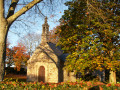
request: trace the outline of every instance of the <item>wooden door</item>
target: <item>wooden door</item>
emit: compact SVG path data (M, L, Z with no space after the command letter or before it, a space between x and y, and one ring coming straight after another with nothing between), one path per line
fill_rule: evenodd
M40 66L39 70L38 81L40 82L42 82L40 81L45 82L45 70L44 66Z

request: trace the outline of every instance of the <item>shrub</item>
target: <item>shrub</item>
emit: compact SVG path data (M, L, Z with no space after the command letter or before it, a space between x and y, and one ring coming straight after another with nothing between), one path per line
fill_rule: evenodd
M24 90L85 90L83 89L88 90L88 89L91 90L100 90L100 88L104 90L120 90L120 85L119 83L111 85L112 84L106 84L99 82L88 81L74 82L68 82L64 83L66 82L56 83L51 83L35 82L21 82L15 81L7 80L3 82L0 82L0 90L21 90L19 89Z

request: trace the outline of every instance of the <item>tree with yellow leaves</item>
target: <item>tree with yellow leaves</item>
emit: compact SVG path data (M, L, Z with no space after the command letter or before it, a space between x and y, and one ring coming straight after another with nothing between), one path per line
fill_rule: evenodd
M109 77L110 83L116 83L116 76L115 72L119 70L120 70L120 34L120 18L119 1L117 0L105 0L101 1L95 0L81 0L83 1L78 0L74 0L70 2L67 2L66 4L69 8L64 13L64 14L61 19L61 28L59 45L61 45L63 50L64 50L69 53L69 55L66 60L65 65L65 69L71 71L75 70L77 72L75 73L80 72L84 75L87 72L91 72L95 70L99 70L102 71L106 69L110 71L110 79Z

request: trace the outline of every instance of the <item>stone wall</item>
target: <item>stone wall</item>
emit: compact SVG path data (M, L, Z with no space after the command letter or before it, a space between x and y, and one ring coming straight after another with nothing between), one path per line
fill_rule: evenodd
M47 76L47 71L46 73L47 69L47 63L40 62L42 63L38 62L33 63L35 64L31 64L28 66L27 73L27 81L38 81L38 76L39 68L40 66L44 66L45 68L45 77L47 77L46 74ZM45 79L46 82L46 78Z
M32 65L32 69L30 64L30 66L27 67L31 69L28 69L27 74L27 81L38 81L39 72L38 74L39 70L40 65L41 66L44 66L45 70L45 82L58 83L58 69L54 63L42 62L36 62L36 64Z
M56 52L55 54L52 48L51 50L51 47L46 43L42 44L39 45L41 46L39 46L31 57L29 61L28 60L27 73L27 81L38 81L38 77L39 71L40 66L44 66L45 70L45 82L56 83L64 81L70 81L74 82L76 81L76 77L74 76L74 72L72 72L68 73L67 71L63 71L64 63L63 61L62 63L60 59L59 61L57 54L56 56ZM61 53L60 54L61 56Z
M48 74L48 82L53 83L58 83L58 69L54 63L49 63L48 68L49 72L48 70L49 73Z
M67 81L72 82L76 82L76 76L74 72L69 72L65 70L64 69L64 74L63 72L64 78L64 82L69 82Z

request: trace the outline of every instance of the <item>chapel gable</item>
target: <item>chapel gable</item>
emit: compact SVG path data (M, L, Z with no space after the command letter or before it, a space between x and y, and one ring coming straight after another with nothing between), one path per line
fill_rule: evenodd
M30 58L27 63L28 63L27 70L27 81L36 81L40 82L41 81L45 82L56 83L70 80L75 81L76 79L74 75L72 74L68 76L67 75L66 77L67 73L68 72L63 70L65 59L66 58L68 54L63 54L63 52L59 46L55 46L57 45L50 42L48 42L49 34L49 26L47 21L47 17L45 17L45 20L43 26L42 24L42 29L41 42L39 46L38 46L33 54Z

